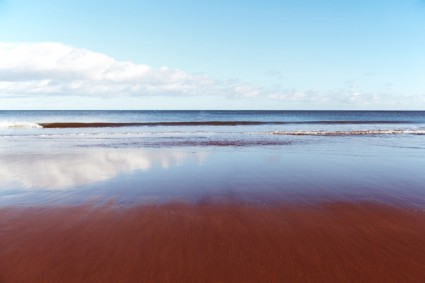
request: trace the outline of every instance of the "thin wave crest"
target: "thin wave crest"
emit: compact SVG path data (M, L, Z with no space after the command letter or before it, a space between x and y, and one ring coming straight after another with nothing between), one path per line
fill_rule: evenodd
M352 120L350 121L187 121L141 122L63 122L41 123L40 125L44 128L91 128L114 127L144 127L167 126L245 126L268 125L278 125L301 124L318 124L329 125L336 124L334 125L347 124L406 124L412 122L406 121L373 121L367 120L363 121L357 120Z

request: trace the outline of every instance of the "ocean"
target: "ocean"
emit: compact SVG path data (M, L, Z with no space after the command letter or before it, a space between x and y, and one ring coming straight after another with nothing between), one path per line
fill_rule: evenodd
M414 141L414 136L425 134L425 112L397 111L0 111L0 135L4 149L10 150L8 146L30 143L38 144L41 149L48 138L48 146L56 145L72 147L78 146L97 147L152 147L175 146L246 146L279 145L300 141L293 136L306 136L301 141L311 140L310 136L333 136L337 137L348 136L397 136L402 139L408 136Z
M0 205L18 204L23 205L69 203L79 203L94 200L101 202L113 199L119 203L127 204L175 200L196 201L206 198L215 199L235 198L245 202L268 203L278 200L292 202L314 202L337 198L353 201L366 200L421 206L425 201L425 111L0 111Z

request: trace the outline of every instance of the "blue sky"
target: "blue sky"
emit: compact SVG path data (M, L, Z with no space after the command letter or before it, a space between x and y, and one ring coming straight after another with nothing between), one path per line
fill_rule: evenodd
M3 44L0 60L0 109L36 108L85 109L344 109L424 109L425 102L425 0L369 0L345 1L341 0L259 1L194 1L190 0L172 1L79 1L42 1L0 0L0 40ZM72 65L72 60L76 62L91 62L86 69ZM85 60L70 59L70 53L82 55ZM70 74L69 78L52 75L57 73ZM44 66L42 62L52 60L51 66ZM111 77L115 75L124 79L118 80ZM108 58L99 59L99 54ZM29 58L24 62L18 58Z

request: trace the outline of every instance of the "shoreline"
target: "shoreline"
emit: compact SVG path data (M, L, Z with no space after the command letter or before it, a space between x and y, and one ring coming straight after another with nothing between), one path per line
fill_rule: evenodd
M21 208L17 207L0 208L0 282L215 282L422 282L425 278L425 212L369 202L355 204L339 201L320 205L277 204L263 207L228 202L224 203L201 202L194 204L179 202L157 205L117 206L112 202L99 206L87 204L74 206Z

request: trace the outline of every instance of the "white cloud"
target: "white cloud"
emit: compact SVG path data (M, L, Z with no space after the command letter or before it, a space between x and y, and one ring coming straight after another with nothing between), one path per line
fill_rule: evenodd
M423 102L422 96L418 94L410 96L401 96L390 92L387 88L364 91L358 84L349 86L342 89L326 90L312 89L311 90L275 87L265 88L234 80L223 81L214 79L204 75L186 73L181 70L164 67L160 68L153 68L149 66L130 62L120 61L106 55L83 49L71 47L63 44L47 42L48 43L0 43L0 97L6 98L24 98L40 96L55 96L60 97L69 96L106 97L132 96L136 97L157 95L166 96L214 96L271 99L281 101L291 105L301 105L307 108L340 106L349 108L356 107L370 107L379 108L385 104L390 107L402 105L408 102L412 105Z
M4 96L29 95L34 94L53 95L58 94L107 96L108 95L153 95L158 94L167 95L171 94L194 95L202 91L207 91L218 87L217 82L205 76L188 74L180 70L163 67L159 68L152 68L146 65L136 64L129 62L118 61L106 55L57 43L0 43L0 94Z

